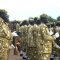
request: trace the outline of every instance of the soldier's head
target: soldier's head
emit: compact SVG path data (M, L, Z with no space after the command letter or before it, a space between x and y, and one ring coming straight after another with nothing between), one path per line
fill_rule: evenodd
M9 14L8 16L7 11L0 9L0 17L5 21L3 22L7 22L8 24L9 20Z
M39 18L36 22L36 23L38 26L41 22Z
M48 16L46 14L42 14L41 16L40 14L40 20L41 22L46 24L47 22L48 24Z
M21 25L28 25L29 24L27 20L23 20L25 21L22 21Z
M26 20L26 25L29 25L29 21Z
M36 16L34 19L35 24L38 19Z
M29 24L32 25L34 25L35 21L34 23L34 20L29 20Z

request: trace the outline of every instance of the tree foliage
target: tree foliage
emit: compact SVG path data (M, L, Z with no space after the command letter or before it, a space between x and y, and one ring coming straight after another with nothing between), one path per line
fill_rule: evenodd
M57 21L60 21L60 16L58 16L57 19Z
M48 19L49 22L54 22L56 20L54 19L53 18L49 16Z

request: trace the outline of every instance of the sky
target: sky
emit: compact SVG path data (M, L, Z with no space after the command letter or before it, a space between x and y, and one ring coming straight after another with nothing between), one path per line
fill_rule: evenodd
M25 19L28 19L30 17L38 17L42 14L45 13L50 16L56 19L59 15L60 17L60 0L0 0L0 9L5 9L8 13L10 22L11 21L16 20L20 20L21 21Z

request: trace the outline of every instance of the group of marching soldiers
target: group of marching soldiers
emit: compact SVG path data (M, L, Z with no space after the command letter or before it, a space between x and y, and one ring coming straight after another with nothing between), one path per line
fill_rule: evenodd
M57 48L60 49L60 47L56 44L54 40L56 40L57 37L52 33L50 33L48 28L46 24L47 23L48 23L47 17L45 17L41 16L39 20L30 20L29 23L27 21L23 22L19 28L19 30L21 33L20 37L21 39L21 47L22 51L26 53L25 56L26 54L26 60L30 59L31 60L50 60L51 55L52 51L52 46Z
M19 32L22 32L20 33L20 37L21 43L20 41L21 46L21 50L24 52L25 52L24 58L26 58L26 60L50 60L52 49L52 45L57 48L60 49L60 47L56 44L54 40L58 37L57 36L56 34L54 35L50 33L48 28L46 24L48 22L47 17L41 16L40 15L40 19L36 20L30 20L29 23L25 21L26 22L23 22L19 28ZM9 54L9 47L11 43L12 37L11 31L10 31L8 23L8 19L6 18L7 14L6 17L4 12L1 13L4 14L0 16L0 60L8 60Z

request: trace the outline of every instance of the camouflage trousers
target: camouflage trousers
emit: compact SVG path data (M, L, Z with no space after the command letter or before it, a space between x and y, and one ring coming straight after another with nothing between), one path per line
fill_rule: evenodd
M44 54L39 54L39 59L37 60L50 60L50 54L48 53L42 53Z
M8 52L7 48L3 48L2 52L1 50L0 53L0 60L8 60Z
M38 56L36 47L28 47L27 50L27 56L28 56L30 60L38 60Z

